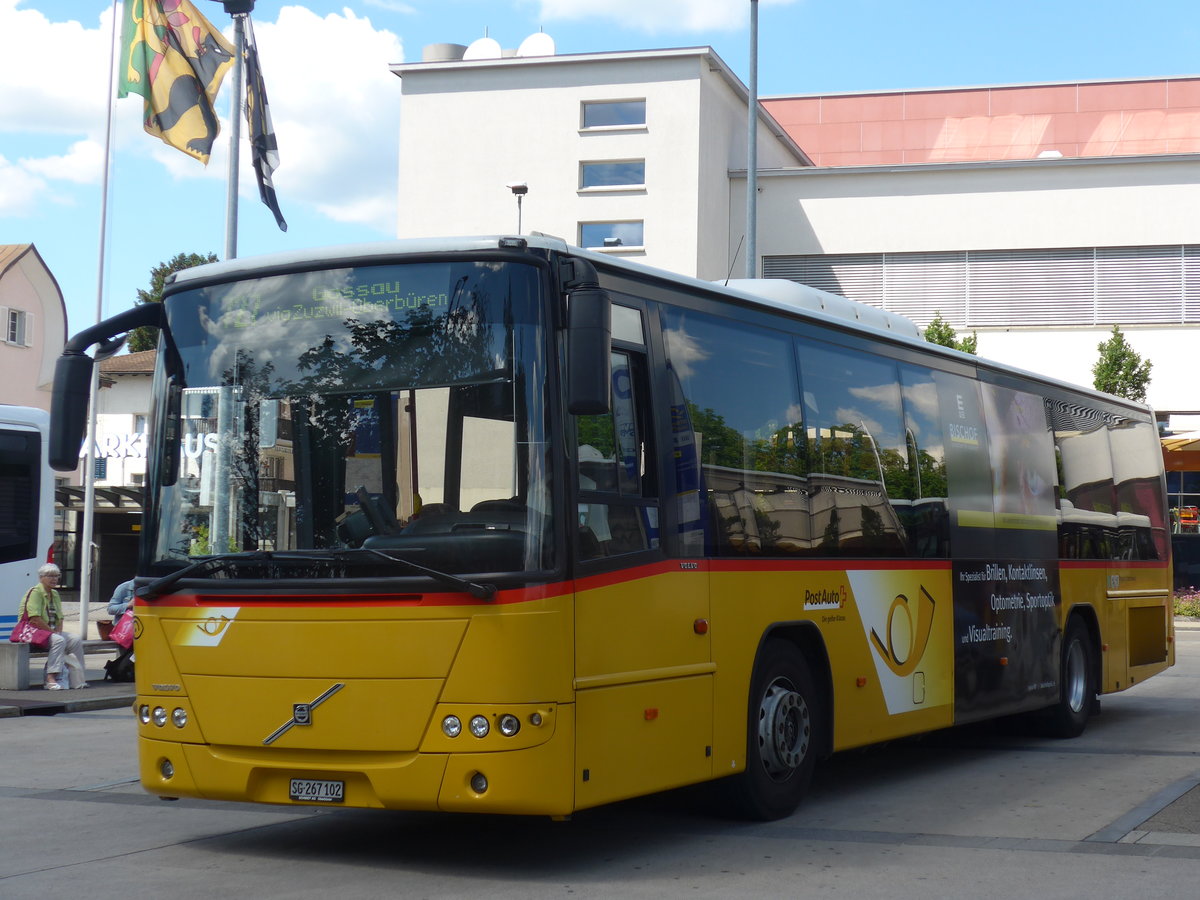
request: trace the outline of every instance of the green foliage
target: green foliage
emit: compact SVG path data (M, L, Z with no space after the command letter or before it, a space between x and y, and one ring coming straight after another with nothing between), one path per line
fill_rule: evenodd
M1174 614L1193 618L1200 617L1200 591L1193 587L1176 592L1173 597Z
M1093 367L1094 387L1099 390L1139 402L1145 402L1152 364L1149 360L1143 361L1141 356L1128 344L1118 325L1114 325L1111 337L1098 345L1100 356Z
M199 265L217 261L218 257L211 252L206 255L191 253L180 253L171 259L152 268L150 272L150 290L138 289L135 303L139 305L154 302L162 302L162 294L167 278L175 272ZM149 326L143 326L133 330L129 335L128 348L132 352L156 349L159 329Z
M960 340L955 331L941 316L939 310L924 331L924 337L927 342L959 350L972 355L977 355L977 333L973 332L968 336Z

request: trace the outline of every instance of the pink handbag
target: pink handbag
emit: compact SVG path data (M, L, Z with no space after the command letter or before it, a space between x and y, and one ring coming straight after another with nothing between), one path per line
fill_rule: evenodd
M14 643L27 643L36 649L43 650L48 649L50 639L53 633L47 629L38 627L31 624L25 611L25 603L28 599L32 589L27 594L21 606L22 611L18 623L13 627L9 640Z
M126 610L114 625L108 638L114 641L127 650L132 646L134 638L134 616L132 608Z

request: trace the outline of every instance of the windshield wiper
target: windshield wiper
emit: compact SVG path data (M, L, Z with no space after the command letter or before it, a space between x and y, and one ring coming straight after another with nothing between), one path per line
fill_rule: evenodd
M161 595L179 581L189 576L214 567L222 567L226 564L235 561L256 561L269 558L269 553L258 551L222 554L207 557L159 578L140 588L135 592L137 597L144 599L153 599Z
M157 579L137 590L135 595L144 599L152 599L161 595L182 579L198 574L206 570L223 568L233 563L291 561L307 561L316 562L329 560L329 556L304 553L261 551L242 552L222 554L206 557Z
M223 554L207 557L159 578L136 590L136 597L149 600L166 593L173 585L187 577L227 567L231 564L250 562L303 561L324 562L350 554L368 553L394 563L399 563L415 571L463 591L479 599L490 600L497 591L496 585L475 583L441 571L424 566L401 557L393 556L373 548L359 548L354 550L329 553L307 553L256 551Z
M357 548L351 553L368 553L390 561L399 563L413 570L429 576L448 585L467 592L476 599L490 600L497 591L496 585L488 583L476 583L458 577L454 575L424 566L402 557L393 556L374 548Z

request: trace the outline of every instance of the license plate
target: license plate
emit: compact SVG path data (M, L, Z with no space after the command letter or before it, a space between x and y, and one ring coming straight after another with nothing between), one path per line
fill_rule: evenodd
M297 801L339 803L344 801L344 781L300 779L291 779L289 791L290 799Z

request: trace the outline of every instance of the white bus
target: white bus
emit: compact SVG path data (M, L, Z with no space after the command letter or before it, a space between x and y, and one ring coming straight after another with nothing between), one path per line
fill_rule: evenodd
M16 619L17 605L26 589L36 583L38 567L52 557L54 533L54 480L48 464L47 450L49 414L40 409L0 404L0 593L3 597L4 608L0 609L0 635L5 639Z

